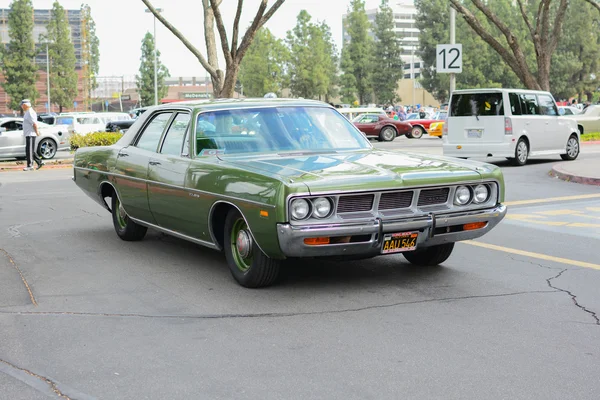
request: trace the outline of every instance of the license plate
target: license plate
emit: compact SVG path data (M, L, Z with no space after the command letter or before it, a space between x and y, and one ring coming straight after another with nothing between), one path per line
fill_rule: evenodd
M483 130L481 129L469 129L468 131L467 129L467 134L468 138L481 138L482 136Z
M381 250L381 254L388 254L401 252L414 251L417 246L418 232L402 232L400 233L394 233L384 234L383 242Z

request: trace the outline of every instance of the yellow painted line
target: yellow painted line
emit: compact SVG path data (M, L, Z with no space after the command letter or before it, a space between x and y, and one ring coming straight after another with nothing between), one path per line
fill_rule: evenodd
M567 226L571 227L575 227L592 228L600 228L600 224L581 223L571 223Z
M596 212L600 212L600 207L586 207L587 210L590 211Z
M526 251L479 242L473 241L464 241L463 243L492 250L533 258L549 261L553 262L598 270L600 270L600 265L592 263L574 260L558 257L556 257L544 254Z
M523 205L532 204L545 203L563 201L580 200L585 199L600 198L600 194L590 194L586 195L569 196L549 198L539 199L527 200L517 201L505 202L502 204L509 206Z

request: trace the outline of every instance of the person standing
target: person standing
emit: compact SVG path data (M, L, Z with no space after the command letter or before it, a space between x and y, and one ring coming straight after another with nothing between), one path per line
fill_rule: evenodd
M29 99L25 99L21 101L21 107L24 113L23 118L23 132L26 142L26 152L27 166L23 170L25 171L32 170L34 160L37 164L37 169L40 169L44 164L37 154L35 147L35 141L39 133L37 121L37 114L32 107Z

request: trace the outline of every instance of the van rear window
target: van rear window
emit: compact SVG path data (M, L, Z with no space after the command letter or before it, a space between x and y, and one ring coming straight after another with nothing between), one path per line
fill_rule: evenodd
M450 107L450 115L454 117L481 116L504 116L504 107L502 97L502 93L476 93L474 94L458 94L453 96Z

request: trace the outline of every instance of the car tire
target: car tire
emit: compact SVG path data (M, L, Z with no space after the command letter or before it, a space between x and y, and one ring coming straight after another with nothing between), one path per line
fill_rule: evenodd
M55 157L57 150L57 146L56 142L52 139L48 138L44 138L39 142L37 151L39 155L42 159L51 159Z
M225 221L224 238L224 250L228 266L233 277L241 286L248 288L256 288L265 287L273 284L277 280L280 270L281 262L265 255L256 243L248 226L242 214L238 210L234 209L228 213Z
M423 136L424 132L423 128L419 127L420 126L417 126L413 127L411 132L410 134L410 138L416 139L420 139Z
M433 266L441 264L449 258L454 248L454 243L443 244L403 253L404 257L412 264L420 266Z
M568 140L566 146L566 153L560 155L562 159L566 161L570 161L574 160L578 157L580 150L580 146L579 141L576 135L571 135Z
M379 137L379 141L381 141L390 142L394 140L397 135L396 131L393 127L389 126L385 126L380 132Z
M123 208L117 195L113 193L111 205L113 223L116 233L122 240L129 241L139 241L143 239L147 232L147 227L138 224L130 219Z
M515 157L510 159L511 163L516 166L524 166L527 162L529 154L529 147L524 138L520 138L517 143L515 150Z

